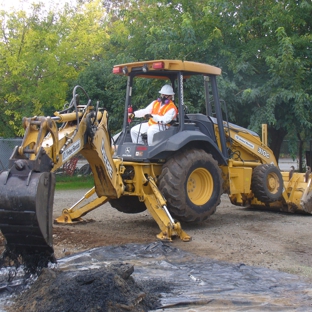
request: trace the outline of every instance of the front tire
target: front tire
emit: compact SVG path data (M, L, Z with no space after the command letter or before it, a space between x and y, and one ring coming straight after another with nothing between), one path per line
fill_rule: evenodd
M168 208L173 217L179 221L190 222L200 222L205 220L216 211L216 207L219 205L222 192L222 182L221 171L216 160L209 154L204 151L199 149L188 151L184 151L176 155L165 163L163 167L162 172L159 178L159 188L166 199Z

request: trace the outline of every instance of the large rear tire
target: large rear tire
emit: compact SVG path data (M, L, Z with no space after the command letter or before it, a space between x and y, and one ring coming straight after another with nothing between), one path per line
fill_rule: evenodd
M166 199L168 208L173 217L179 221L190 222L200 222L205 220L216 211L216 207L219 205L222 192L222 182L221 171L216 160L209 154L204 151L199 149L188 151L184 151L176 155L165 163L163 167L162 172L159 178L159 188Z
M139 213L145 211L146 207L144 203L139 201L138 197L134 196L123 196L117 199L113 199L109 200L110 205L114 208L121 212L131 214Z
M255 196L258 200L264 203L270 203L279 200L282 194L283 190L283 180L282 175L279 169L275 166L271 164L262 164L253 169L251 184L251 189Z

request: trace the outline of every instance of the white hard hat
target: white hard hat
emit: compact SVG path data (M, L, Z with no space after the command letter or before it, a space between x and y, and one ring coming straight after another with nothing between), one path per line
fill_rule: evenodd
M167 84L163 86L159 92L160 94L169 95L174 95L175 93L174 94L173 90L172 86L171 86Z

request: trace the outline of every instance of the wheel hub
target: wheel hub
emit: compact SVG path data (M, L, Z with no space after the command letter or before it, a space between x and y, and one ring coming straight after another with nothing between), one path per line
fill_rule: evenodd
M278 178L278 177L273 175L272 173L268 178L268 184L267 182L268 189L269 189L271 193L276 193L279 187Z
M213 189L213 180L211 174L204 168L196 168L190 175L187 181L187 193L190 200L196 205L203 205L209 200L212 195Z

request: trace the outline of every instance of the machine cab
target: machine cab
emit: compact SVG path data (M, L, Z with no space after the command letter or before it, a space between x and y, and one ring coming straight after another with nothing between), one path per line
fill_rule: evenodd
M226 163L227 156L225 138L224 134L220 134L220 142L217 142L214 130L214 124L210 116L212 104L211 98L216 112L216 120L220 129L223 129L223 123L216 82L216 77L221 74L221 70L216 67L204 64L194 62L171 60L159 60L155 61L138 62L119 65L114 66L113 73L127 76L127 86L123 125L122 131L114 141L116 153L114 157L120 157L126 160L147 162L152 161L158 161L163 162L173 153L188 145L199 144L206 146L207 151L210 151L220 163ZM174 98L174 102L178 110L176 118L168 128L154 134L152 142L148 142L144 132L139 134L144 142L140 144L132 141L130 131L133 126L142 122L146 122L146 120L130 120L128 117L129 111L132 106L132 96L135 91L135 82L137 78L142 78L158 80L158 86L166 84L170 84L175 92ZM206 108L206 115L197 113L188 114L184 101L184 94L183 90L185 82L193 76L203 76L203 85L206 96L205 104ZM143 104L147 106L148 102ZM155 92L159 92L156 88Z

